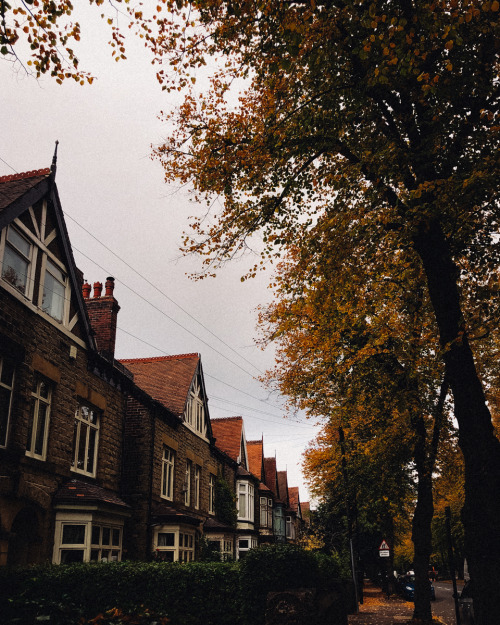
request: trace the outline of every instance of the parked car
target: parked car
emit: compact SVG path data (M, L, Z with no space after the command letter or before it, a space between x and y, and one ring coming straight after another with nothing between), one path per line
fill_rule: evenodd
M474 618L473 599L472 584L469 579L465 584L459 596L459 601L458 599L459 607L460 619L462 625L474 625Z
M401 576L398 580L398 584L400 592L405 599L409 601L414 601L415 587L415 575L413 571L409 571L405 576ZM433 602L436 598L435 589L431 581L429 581L430 589L430 597Z

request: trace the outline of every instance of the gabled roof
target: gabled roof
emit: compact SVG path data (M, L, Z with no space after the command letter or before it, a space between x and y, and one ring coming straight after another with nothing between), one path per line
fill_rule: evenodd
M212 419L212 429L216 442L216 446L225 453L233 460L237 462L242 462L242 457L245 453L245 442L243 422L242 417L237 416L217 419Z
M134 374L134 381L137 386L148 393L151 397L162 404L177 416L182 416L185 410L189 392L195 375L201 371L201 363L199 354L195 353L159 357L119 360Z
M289 504L290 508L294 510L294 511L298 511L300 504L299 491L299 487L289 487L288 490Z
M30 192L35 196L43 196L49 189L48 179L51 173L50 168L46 168L37 170L0 177L0 212L11 206L16 202L22 201L25 196ZM33 202L32 200L26 207L30 206ZM41 186L40 183L46 183Z
M263 466L263 439L259 440L253 441L247 441L247 448L249 469L252 474L256 476L259 480L264 481Z
M275 496L278 496L277 470L276 459L275 457L271 457L267 458L264 458L264 473L265 471L264 480L265 484L268 486Z
M287 475L287 471L277 471L278 484L279 494L279 498L288 505L289 501L288 488Z
M55 180L55 168L56 153L54 157L52 168L41 169L0 177L0 230L6 227L36 203L45 198L49 200L54 211L54 215L60 239L64 264L67 270L78 315L82 326L83 337L89 348L96 351L95 342L82 296L78 270L75 263Z

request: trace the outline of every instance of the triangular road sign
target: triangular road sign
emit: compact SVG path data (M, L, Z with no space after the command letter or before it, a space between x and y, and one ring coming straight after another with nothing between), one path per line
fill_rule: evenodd
M384 539L380 545L379 547L379 551L384 550L388 550L390 549L388 544L385 539Z

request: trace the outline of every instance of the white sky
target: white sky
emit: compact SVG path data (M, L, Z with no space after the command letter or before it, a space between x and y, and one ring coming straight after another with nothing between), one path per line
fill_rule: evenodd
M289 486L299 486L301 501L310 499L300 471L301 454L318 429L303 417L284 420L281 400L252 378L273 365L272 349L263 352L255 345L257 306L270 300L271 294L267 289L269 271L241 284L240 278L251 261L230 263L216 278L193 282L186 275L202 266L199 258L182 258L178 248L189 216L205 208L189 203L186 191L165 185L160 164L150 159L151 145L159 143L166 131L156 115L174 105L173 98L160 90L149 55L137 41L127 40L127 61L115 63L107 46L109 31L96 16L82 32L82 45L76 49L82 66L97 77L92 86L82 87L70 80L59 87L50 77L37 81L4 61L0 63L0 176L50 166L56 138L60 142L56 180L76 260L89 283L104 282L108 274L116 278L115 295L120 305L116 358L131 358L195 352L201 353L212 418L242 415L248 440L264 437L265 456L276 455L279 470L287 469ZM172 302L174 302L206 327L199 325Z

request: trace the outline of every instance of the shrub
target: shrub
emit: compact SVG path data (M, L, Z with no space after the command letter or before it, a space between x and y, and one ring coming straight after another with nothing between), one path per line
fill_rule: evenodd
M139 615L145 611L170 618L169 625L238 625L240 610L238 593L233 590L239 586L238 566L230 563L125 563L78 564L34 567L14 571L0 570L0 612L3 624L29 625L46 621L50 625L75 625L80 622L84 622L117 608L125 614Z
M249 551L246 557L241 564L241 574L240 578L243 614L244 623L248 625L259 625L264 622L265 616L267 593L302 588L328 588L335 578L339 578L342 572L339 559L305 550L301 547L285 544L264 546Z

